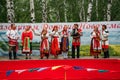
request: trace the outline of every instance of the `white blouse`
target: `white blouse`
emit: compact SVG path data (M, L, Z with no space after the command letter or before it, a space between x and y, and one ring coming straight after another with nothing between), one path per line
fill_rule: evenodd
M102 40L107 40L108 38L109 33L108 30L104 30L103 32L102 30Z
M12 39L18 39L19 36L17 30L8 30L6 33L7 37L10 37Z

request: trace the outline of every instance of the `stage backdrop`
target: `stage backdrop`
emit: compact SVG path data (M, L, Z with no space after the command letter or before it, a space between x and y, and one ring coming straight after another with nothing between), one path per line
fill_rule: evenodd
M60 33L63 28L65 24L66 25L69 27L69 31L70 33L72 29L74 24L76 23L80 26L78 27L81 28L83 32L83 36L81 38L81 45L80 54L84 56L89 55L90 51L89 53L90 47L90 43L91 39L90 38L90 34L92 31L94 27L94 25L100 28L99 29L101 32L101 28L103 24L107 25L107 27L109 31L109 35L110 47L109 52L110 50L110 55L115 56L116 56L120 55L120 21L112 21L110 22L79 22L63 23L15 23L15 24L17 27L18 33L19 31L20 39L18 40L19 42L19 46L18 55L21 55L21 33L24 29L26 25L30 25L33 29L34 28L37 33L42 32L40 31L44 28L42 27L47 27L48 31L51 32L55 24L56 25L59 27L59 31ZM0 23L0 56L3 56L8 55L8 38L6 36L6 32L9 28L10 30L10 24L8 23ZM40 36L35 36L34 34L33 43L33 55L39 55L39 47L41 40ZM71 43L72 39L73 38L69 37L70 41L70 48L71 48ZM71 49L70 50L69 48L69 53L71 53ZM49 41L51 40L49 36Z

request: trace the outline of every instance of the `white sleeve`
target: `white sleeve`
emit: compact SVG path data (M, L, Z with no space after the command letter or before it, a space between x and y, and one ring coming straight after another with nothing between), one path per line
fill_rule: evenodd
M103 34L104 37L108 37L109 33L108 31L106 32L105 30Z
M92 31L90 37L92 40L93 36L93 32Z
M37 36L40 36L42 34L40 32L38 33L35 31L32 32Z

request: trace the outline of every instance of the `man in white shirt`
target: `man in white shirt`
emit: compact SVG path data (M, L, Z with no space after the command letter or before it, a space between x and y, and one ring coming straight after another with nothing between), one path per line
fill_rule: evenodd
M17 32L15 24L11 24L11 29L6 32L6 34L9 40L9 59L12 59L12 52L13 50L13 55L14 59L17 59L16 53L17 43L18 45L17 41L19 37L18 34L18 32Z
M107 26L106 25L102 25L102 47L104 54L104 58L109 58L109 42L108 38L109 32L107 29Z

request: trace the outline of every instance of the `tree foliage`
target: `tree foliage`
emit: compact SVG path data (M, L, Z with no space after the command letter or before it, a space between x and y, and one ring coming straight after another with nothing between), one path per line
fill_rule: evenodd
M7 12L6 5L6 1L4 0L0 0L0 22L5 23L3 22L7 22Z

